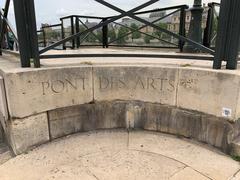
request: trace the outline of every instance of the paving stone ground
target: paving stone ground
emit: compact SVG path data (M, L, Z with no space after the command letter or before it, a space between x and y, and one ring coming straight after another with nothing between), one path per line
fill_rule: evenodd
M240 164L215 149L209 147L189 140L177 138L178 137L158 133L143 131L135 131L129 132L122 130L114 130L110 131L102 131L78 134L63 138L41 146L25 154L16 157L1 165L0 168L0 180L51 180L55 179L60 180L114 180L170 180L205 180L209 179L220 180L239 180Z

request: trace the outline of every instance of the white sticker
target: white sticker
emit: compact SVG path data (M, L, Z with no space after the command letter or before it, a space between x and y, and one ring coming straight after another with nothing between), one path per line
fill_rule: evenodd
M225 117L232 117L232 110L228 108L223 108L222 111L222 116Z

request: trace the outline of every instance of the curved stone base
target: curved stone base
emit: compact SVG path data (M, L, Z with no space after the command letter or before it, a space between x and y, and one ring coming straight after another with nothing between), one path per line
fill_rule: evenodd
M194 139L201 142L209 144L220 149L226 153L231 153L231 144L234 139L238 135L239 123L232 124L224 119L201 113L181 109L174 107L156 104L132 101L113 101L111 102L99 102L54 110L48 112L49 122L50 138L54 139L79 132L84 132L94 130L121 128L127 128L128 130L139 129L162 132Z
M57 140L37 148L27 154L21 155L0 166L0 180L7 180L11 179L24 180L47 179L73 179L94 180L99 179L110 180L114 179L141 180L157 180L161 179L178 180L207 180L211 179L218 180L224 180L228 179L235 180L239 180L239 163L211 148L206 147L194 142L159 133L143 131L134 131L128 132L120 130L112 130L108 131L100 131L78 134Z
M227 153L234 153L240 156L240 127L239 123L240 113L240 71L218 71L210 69L201 63L196 66L185 66L189 61L181 62L184 64L179 64L166 59L135 59L130 58L120 59L76 59L75 64L61 63L54 66L45 61L43 67L39 69L28 69L18 68L15 61L3 58L0 63L0 121L10 145L16 154L21 154L30 148L73 133L104 129L125 128L129 130L134 129L141 129L172 134L189 138L212 145ZM86 64L86 60L92 62Z

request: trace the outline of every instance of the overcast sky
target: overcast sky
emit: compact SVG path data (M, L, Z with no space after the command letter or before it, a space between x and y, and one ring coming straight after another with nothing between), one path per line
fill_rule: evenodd
M117 13L101 5L95 1L93 0L35 0L35 6L38 26L42 23L47 23L51 24L58 23L59 21L59 17L72 14L85 15L107 16L114 15ZM125 10L128 10L147 1L148 0L106 0L106 1L119 7ZM162 8L160 7L173 6L183 4L185 4L192 5L194 0L158 0L160 1L151 6L146 9ZM203 3L216 2L220 2L220 0L203 0ZM11 4L10 19L13 20L13 8ZM0 5L3 7L3 4Z

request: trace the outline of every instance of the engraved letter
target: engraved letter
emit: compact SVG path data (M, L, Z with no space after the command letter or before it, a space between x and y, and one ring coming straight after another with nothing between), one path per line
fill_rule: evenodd
M50 83L48 82L42 82L42 85L43 95L46 95L46 90L49 89L50 85Z
M155 91L156 89L155 85L154 87L155 79L151 78L149 78L148 77L147 82L148 80L147 87L149 90L151 86Z
M99 85L101 86L99 87L100 89L107 89L109 85L109 80L107 78L103 77L101 78L101 77L99 78ZM104 83L103 81L105 81L105 84ZM104 86L105 85L105 86Z
M66 80L65 78L66 82L67 93L69 89L69 84L71 88L72 86L72 90L73 89L77 90L77 82L76 78L74 81L75 81L73 85L73 82L67 79Z
M51 88L54 93L60 93L64 91L65 87L65 85L63 81L59 80L58 80L54 82L52 82Z
M141 78L139 77L138 76L137 82L135 88L136 90L139 84L140 85L142 89L146 89L145 88L144 84Z

